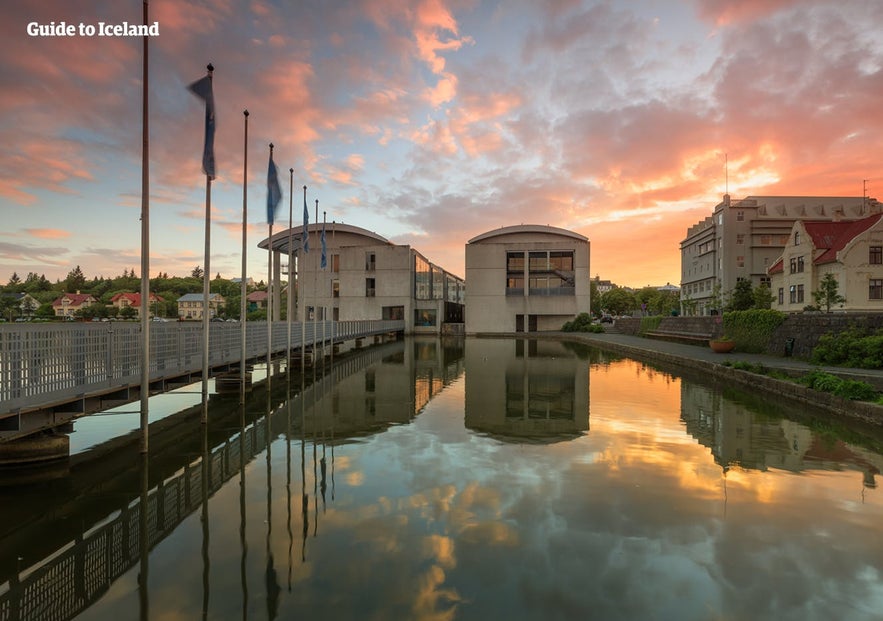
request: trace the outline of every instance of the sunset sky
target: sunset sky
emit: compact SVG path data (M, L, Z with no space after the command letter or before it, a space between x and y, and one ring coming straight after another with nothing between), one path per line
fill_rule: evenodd
M278 218L288 224L289 168L294 168L295 224L302 209L305 184L312 218L316 198L328 219L368 228L397 243L410 244L430 260L463 277L464 243L479 233L511 224L548 224L580 232L591 240L591 273L629 287L680 282L679 245L688 227L709 214L724 192L727 154L730 195L863 195L882 198L883 92L883 3L878 0L452 0L271 1L261 0L152 0L149 21L159 23L159 35L150 38L151 273L187 274L202 262L205 177L201 169L203 106L186 88L213 62L217 120L211 270L229 278L240 275L244 108L250 111L248 155L249 276L266 279L266 254L255 247L266 236L267 146L273 141L284 194ZM142 2L134 0L11 0L0 6L0 284L33 271L55 281L79 263L87 277L140 269L142 39L135 37L29 37L28 23L141 23Z

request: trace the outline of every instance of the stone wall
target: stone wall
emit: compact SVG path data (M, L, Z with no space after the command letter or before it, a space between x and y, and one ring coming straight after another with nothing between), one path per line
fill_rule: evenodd
M793 355L796 357L810 359L813 349L820 337L826 334L840 332L851 327L867 328L872 331L883 327L883 314L809 313L800 313L789 315L774 333L768 345L767 352L772 355L782 356L785 352L788 339L794 339Z
M692 317L678 316L664 316L656 330L663 331L702 335L721 336L721 316L696 316ZM638 335L641 323L641 318L628 318L624 319L617 319L615 325L616 329L623 334Z

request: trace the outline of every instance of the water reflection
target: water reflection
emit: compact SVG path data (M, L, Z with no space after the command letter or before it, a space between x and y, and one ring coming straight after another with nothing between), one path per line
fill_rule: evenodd
M184 417L167 433L152 433L149 469L110 452L98 465L74 462L68 480L33 490L0 490L14 517L0 511L0 619L129 619L140 604L142 617L231 619L366 618L867 619L883 606L883 552L868 543L880 537L883 505L876 489L865 486L860 499L853 484L877 473L881 458L872 436L866 443L816 432L801 422L759 409L746 399L643 364L552 341L470 339L465 342L430 338L385 345L296 376L274 376L269 385L257 386L246 404L212 397L207 426ZM12 553L23 557L22 567L8 563Z
M466 379L465 423L467 428L483 432L503 441L526 442L554 442L579 436L589 430L589 361L559 342L530 339L469 339L466 348L466 365L469 370Z

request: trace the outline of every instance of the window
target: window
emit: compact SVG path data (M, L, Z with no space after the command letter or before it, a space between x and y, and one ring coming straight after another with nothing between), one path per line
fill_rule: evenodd
M790 272L791 273L796 273L797 269L797 264L796 259L795 257L791 257L789 262Z
M869 299L874 300L883 300L883 279L869 279Z
M523 272L524 268L524 252L507 252L507 272Z
M778 304L781 305L784 303L784 288L779 287L778 292Z
M801 241L800 232L795 230L794 235L794 244L795 246L800 245Z
M737 267L744 267L745 263L744 256L737 256Z
M797 284L797 302L799 303L803 303L804 301L804 286L803 284L799 284L798 286Z
M744 221L744 211L737 211L737 215L736 220L739 221Z
M432 309L415 309L415 325L418 326L428 327L436 325L436 310Z
M366 278L366 297L375 297L375 289L376 285L375 278Z
M340 254L331 254L331 271L335 273L339 272L339 266Z
M792 284L789 288L789 302L793 304L797 302L796 286Z
M340 285L339 280L335 279L331 281L332 297L335 298L340 298Z
M415 262L414 270L415 286L414 290L416 299L421 300L427 300L431 299L432 289L432 276L431 267L428 261L421 256L415 254L414 258Z
M883 264L883 246L870 246L869 249L869 264Z
M744 234L737 234L736 239L736 243L742 245L740 244L744 244L744 240L745 236Z
M797 258L797 272L801 274L804 270L804 256L800 256L798 257Z
M761 277L760 278L760 284L761 286L765 286L769 288L771 284L771 278L767 276L763 276Z
M376 254L373 252L366 252L366 259L365 270L372 272L376 270Z

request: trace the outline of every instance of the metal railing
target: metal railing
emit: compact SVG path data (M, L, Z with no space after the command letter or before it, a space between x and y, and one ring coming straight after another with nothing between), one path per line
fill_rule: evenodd
M0 419L25 411L53 405L74 398L140 384L141 330L137 323L108 322L97 323L6 325L0 326ZM179 322L155 322L150 326L150 382L198 372L202 367L203 332L201 323ZM404 329L404 322L392 320L339 321L293 322L291 332L293 350L325 342L340 342ZM241 327L239 323L211 323L209 341L209 366L214 367L235 363L241 360ZM268 332L266 322L249 322L246 328L246 357L251 360L268 352ZM272 353L280 353L288 348L288 323L274 322L272 328Z

